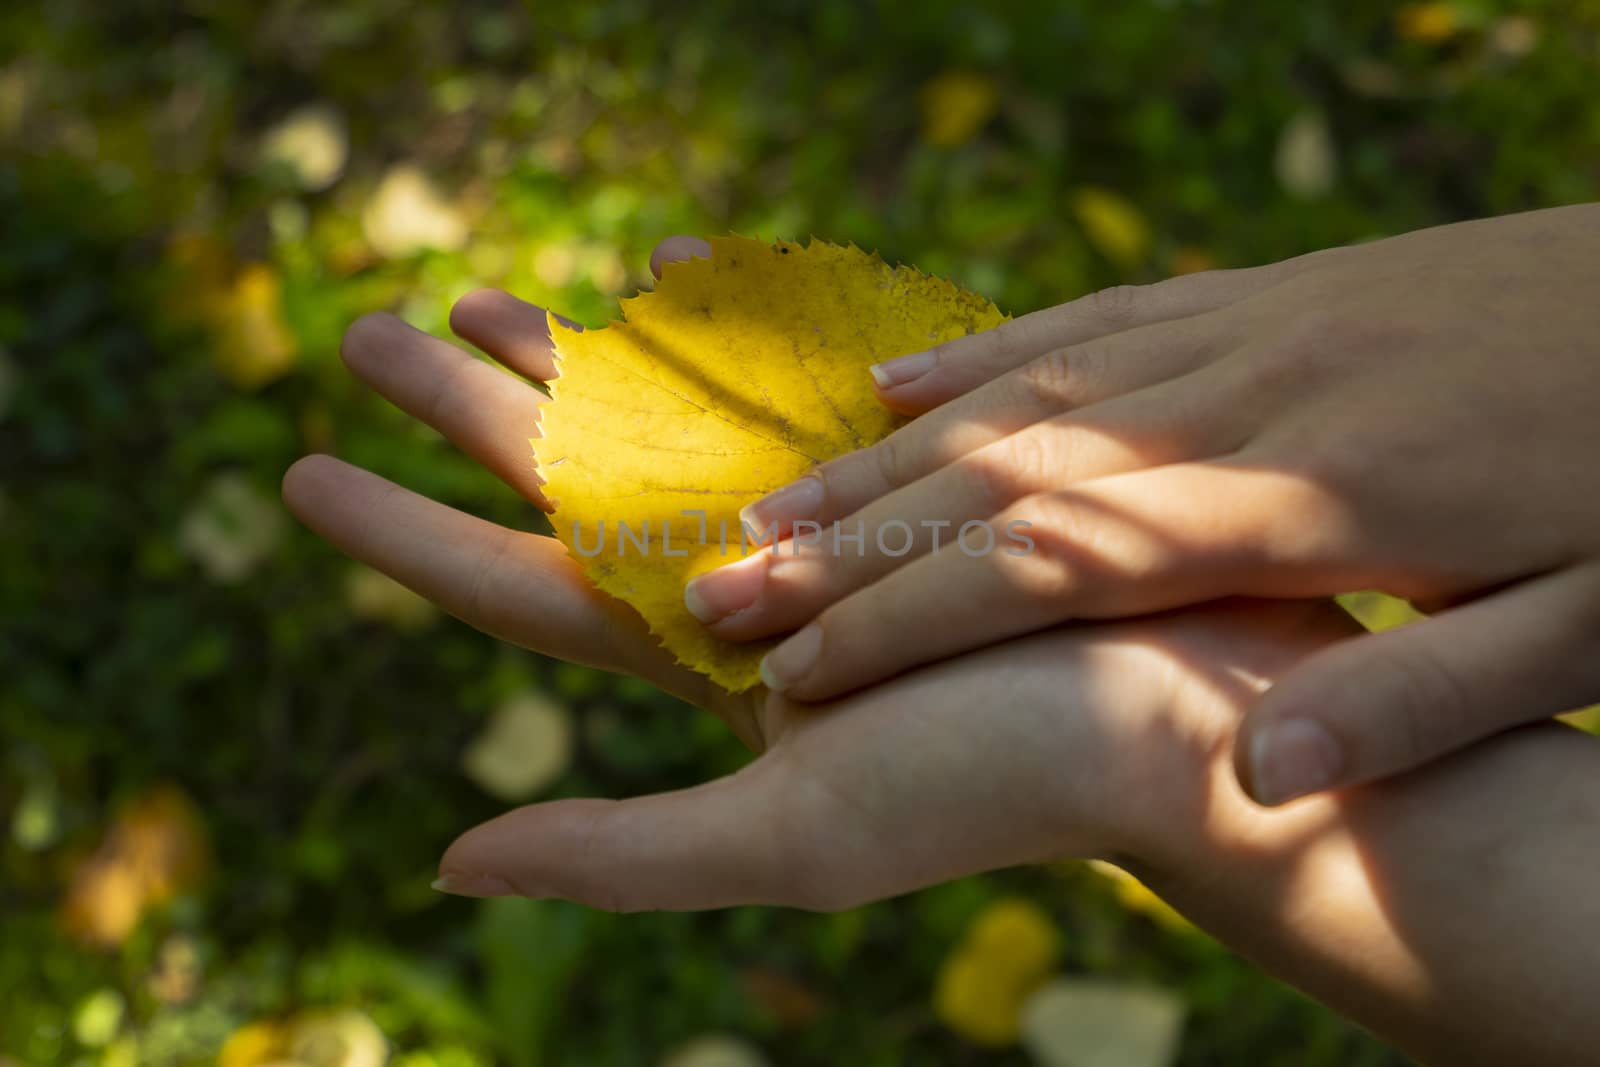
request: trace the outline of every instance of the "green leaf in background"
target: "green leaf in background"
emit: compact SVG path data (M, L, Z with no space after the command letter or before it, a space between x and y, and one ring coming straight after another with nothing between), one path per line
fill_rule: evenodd
M491 898L480 903L476 927L476 943L482 964L486 1011L495 1028L503 1052L512 1067L549 1067L552 1022L561 1010L588 936L590 911L559 901L540 901L517 898Z

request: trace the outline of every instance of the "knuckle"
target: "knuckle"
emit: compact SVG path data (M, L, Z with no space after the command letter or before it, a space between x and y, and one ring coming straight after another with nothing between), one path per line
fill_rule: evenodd
M1110 363L1107 349L1101 344L1092 341L1082 344L1053 350L1033 360L1021 371L1020 380L1025 389L1025 399L1050 410L1067 411L1081 406L1086 400L1102 393L1102 386L1110 374Z
M915 479L910 469L910 458L915 449L908 449L904 435L892 434L866 450L872 476L877 480L879 489L891 489L907 484ZM832 464L825 464L820 469L830 499L836 486L843 489L844 473L849 468L842 463L836 467Z
M452 361L447 369L441 370L434 385L422 407L423 420L436 428L457 425L463 420L453 419L452 415L466 416L467 398L466 380L478 365L471 358L463 356Z
M1124 329L1138 323L1149 298L1149 287L1129 284L1119 284L1091 293L1085 298L1087 309L1096 320L1098 325L1110 331Z
M1031 428L1011 435L979 451L968 466L975 496L990 514L1020 497L1042 490L1051 484L1055 457L1045 434Z
M1280 402L1283 397L1300 394L1322 382L1349 349L1353 332L1345 315L1325 308L1314 308L1298 316L1274 335L1271 340L1252 353L1247 361L1245 377L1247 389L1271 402Z
M1032 544L1031 550L1013 553L1007 551L991 554L989 558L1003 583L1018 597L1030 603L1054 603L1069 597L1081 586L1086 556L1083 530L1075 510L1054 495L1040 495L1029 499L1015 511L1014 517L1028 523L1027 532Z
M1013 367L1037 352L1043 343L1045 325L1028 315L965 338L959 338L938 347L945 349L948 345L951 355L964 354L963 343L970 344L981 361L993 369Z
M1425 648L1413 648L1404 653L1387 651L1370 666L1386 698L1392 723L1385 723L1382 748L1388 762L1401 767L1421 762L1458 743L1463 743L1477 736L1469 720L1471 704L1467 687L1456 671L1435 653Z
M502 630L505 622L504 592L507 582L507 570L516 547L516 535L510 531L503 531L494 543L476 563L462 599L462 617L479 627L492 631Z
M1076 382L1071 349L1056 349L1033 360L1023 368L1018 377L1019 384L1023 387L1026 400L1053 410L1065 409L1073 406Z

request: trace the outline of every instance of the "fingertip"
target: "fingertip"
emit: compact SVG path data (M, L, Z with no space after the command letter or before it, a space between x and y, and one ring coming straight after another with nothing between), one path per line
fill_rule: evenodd
M384 348L384 338L392 338L396 324L409 329L408 325L396 316L388 312L378 311L363 314L347 327L342 337L339 350L341 359L351 371L361 378L363 368L379 352Z
M1322 723L1309 716L1275 717L1242 732L1235 745L1235 771L1247 795L1264 807L1277 807L1297 799L1337 787L1346 770L1346 757L1335 737Z
M489 287L483 287L469 292L456 300L449 312L449 327L456 335L467 338L478 329L486 318L492 316L502 299L510 295L502 290Z
M658 281L666 263L686 261L693 258L711 258L712 252L710 244L702 238L686 235L673 235L662 240L653 249L649 259L649 268Z
M551 315L570 329L582 330L578 324L500 289L482 288L468 293L457 300L450 311L450 328L456 335L488 354L501 364L531 380L547 381L557 376L547 315Z
M497 876L475 874L468 872L442 872L430 884L430 888L441 893L479 899L520 895L512 885Z
M280 485L280 496L290 511L298 517L309 500L328 486L336 470L343 464L327 454L315 453L303 457L293 463L283 474Z

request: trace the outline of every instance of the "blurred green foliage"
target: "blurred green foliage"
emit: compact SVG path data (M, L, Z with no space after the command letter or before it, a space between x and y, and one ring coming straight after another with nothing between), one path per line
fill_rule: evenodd
M653 241L675 231L847 239L983 290L1017 313L1103 285L1207 267L1251 264L1439 222L1600 197L1600 3L1472 0L1417 5L1257 0L872 4L827 0L551 3L59 0L0 8L0 1033L0 1063L207 1064L242 1026L353 1008L377 1024L404 1067L650 1064L697 1033L742 1033L778 1064L1021 1064L1023 1052L975 1050L936 1024L928 1000L935 972L971 916L1003 891L1035 898L1061 923L1069 970L1143 977L1174 989L1190 1006L1182 1064L1391 1064L1396 1056L1208 942L1130 911L1088 870L1007 872L834 917L765 909L621 918L550 903L469 904L427 889L439 851L458 831L504 807L461 772L460 752L497 706L534 691L575 713L577 753L548 795L625 795L695 782L738 766L741 752L716 723L647 689L495 644L363 574L277 511L276 479L304 451L329 449L441 500L509 524L538 527L536 514L437 439L348 380L335 354L344 324L379 307L440 333L454 297L488 283L597 323L636 285ZM181 852L208 876L126 875L130 855L155 867ZM157 788L188 800L193 825L147 802Z

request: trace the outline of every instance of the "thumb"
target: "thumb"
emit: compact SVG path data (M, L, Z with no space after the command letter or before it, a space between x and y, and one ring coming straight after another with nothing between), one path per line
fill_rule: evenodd
M1326 789L1357 784L1406 770L1514 725L1546 718L1600 699L1600 567L1591 566L1532 579L1422 622L1345 641L1309 659L1273 686L1245 719L1235 739L1234 765L1242 785L1260 803L1272 805Z
M801 887L806 879L793 877L799 862L783 831L804 818L804 812L779 810L772 766L759 760L734 775L685 790L625 800L570 799L532 805L506 813L465 833L448 848L440 862L439 891L477 897L518 895L536 898L557 897L612 911L685 910L759 903L806 905Z

